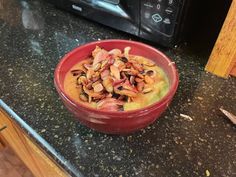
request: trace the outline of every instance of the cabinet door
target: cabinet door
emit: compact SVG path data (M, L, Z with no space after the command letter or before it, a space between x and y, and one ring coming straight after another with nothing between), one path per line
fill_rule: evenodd
M46 177L61 177L70 176L67 174L55 164L55 162L51 159L38 147L25 135L24 136L25 140L26 140L25 144L31 155L33 159L36 163L40 172L41 176Z
M25 141L21 135L16 131L12 123L1 110L0 112L0 126L7 126L1 133L2 136L10 147L14 150L17 155L25 164L32 172L35 176L35 172L39 171L31 156L30 157L29 152L28 150L23 142Z
M22 129L11 120L12 119L7 116L7 114L0 109L0 126L6 125L8 127L7 128L0 132L1 135L7 143L15 152L18 156L20 158L36 177L61 177L70 176L54 163L54 161L47 156L37 145L32 142L28 136L24 133Z

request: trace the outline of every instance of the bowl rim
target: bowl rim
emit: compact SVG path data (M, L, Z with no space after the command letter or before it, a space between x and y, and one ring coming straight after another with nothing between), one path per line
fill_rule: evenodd
M143 43L135 41L119 39L108 39L106 40L102 40L90 42L77 47L73 49L63 56L58 63L54 72L54 84L57 89L58 92L60 92L59 96L63 95L66 100L76 107L80 107L88 110L93 112L106 114L119 115L124 115L124 113L137 113L146 112L147 110L151 110L161 106L164 103L169 100L173 97L178 87L179 81L179 76L175 63L168 57L163 53L157 49L153 47ZM64 91L63 86L64 85L60 84L60 79L59 72L61 68L67 59L69 57L75 53L79 50L81 50L86 47L92 45L98 45L102 43L106 43L106 42L110 43L111 42L120 43L118 42L127 43L127 46L131 43L138 45L153 51L157 53L163 57L161 58L163 58L168 61L168 66L171 67L172 72L174 72L174 76L172 81L173 83L170 88L166 95L163 97L158 101L150 105L137 109L125 111L117 111L101 110L87 106L78 102L77 102Z

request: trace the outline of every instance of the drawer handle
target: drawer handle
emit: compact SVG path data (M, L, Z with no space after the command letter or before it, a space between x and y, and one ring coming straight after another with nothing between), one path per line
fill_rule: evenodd
M4 126L0 128L0 132L7 128L7 126L5 124Z

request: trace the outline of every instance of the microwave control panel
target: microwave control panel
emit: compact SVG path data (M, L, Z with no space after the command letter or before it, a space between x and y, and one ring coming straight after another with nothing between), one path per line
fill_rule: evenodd
M177 23L177 19L179 3L178 0L144 0L140 1L141 5L141 14L140 20L141 18L141 29L142 29L150 33L157 32L161 33L167 36L172 36L174 32L175 26Z

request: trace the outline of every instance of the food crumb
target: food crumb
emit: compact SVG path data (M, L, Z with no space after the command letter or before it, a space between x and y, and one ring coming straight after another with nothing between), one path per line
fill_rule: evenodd
M203 100L203 97L199 97L198 95L197 99L199 100Z
M180 114L180 116L190 121L194 121L193 120L190 116L184 114Z
M206 176L209 177L210 175L210 174L209 170L206 170Z
M46 132L46 129L42 129L41 132L41 133Z

